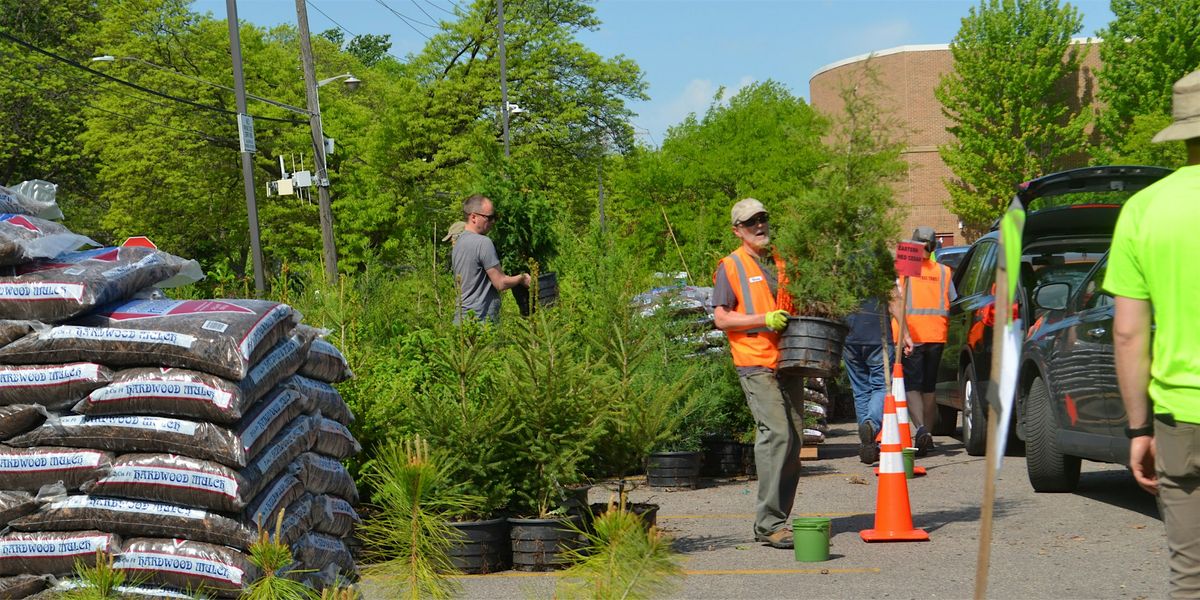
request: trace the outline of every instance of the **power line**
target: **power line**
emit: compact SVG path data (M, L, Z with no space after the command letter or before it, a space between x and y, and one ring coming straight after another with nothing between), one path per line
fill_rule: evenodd
M419 11L426 15L432 22L438 20L431 15L422 7L414 0L409 0L413 5L418 8Z
M376 0L376 2L383 6L404 22L409 28L429 41L431 41L430 37L415 27L410 20L411 18L400 13L387 4L382 0ZM412 20L417 23L431 27L435 27L435 26L418 21Z
M458 16L454 12L447 9L435 3L430 0L424 0L427 4L444 12L453 16ZM451 4L453 4L457 7L458 5L451 1Z
M314 3L310 0L306 0L307 4L331 22L340 29L353 37L357 37L357 35L346 28L339 23L322 10Z
M1 30L0 37L41 54L63 63L112 81L153 95L201 109L232 115L239 115L237 112L216 106L203 104L168 94L127 81L93 69L75 61L58 55L15 37ZM286 118L280 118L250 115L252 118L261 120L288 123L298 125L307 125L307 122Z

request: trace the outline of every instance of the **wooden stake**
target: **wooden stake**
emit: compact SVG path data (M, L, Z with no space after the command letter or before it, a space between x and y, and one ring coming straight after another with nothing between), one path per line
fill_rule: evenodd
M673 229L665 212L665 208L660 206L660 210L661 210L668 229L669 234L676 248L685 271L685 274L688 280L690 286L693 282L690 274L690 270L687 266L680 247L675 236L674 237Z
M996 467L999 435L1008 435L998 431L998 423L1000 419L999 390L1005 330L1011 318L1011 305L1008 296L1007 272L1002 260L997 261L994 301L995 315L993 336L991 370L985 397L990 399L988 407L985 480L983 501L981 511L981 523L974 595L975 600L982 600L986 595L994 510ZM999 251L1003 257L1003 239Z

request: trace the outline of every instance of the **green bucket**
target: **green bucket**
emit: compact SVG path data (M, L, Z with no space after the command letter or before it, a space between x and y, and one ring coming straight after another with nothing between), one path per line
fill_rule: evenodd
M802 562L819 562L828 560L831 541L831 519L823 517L798 517L793 519L793 531L795 560Z
M915 451L918 449L910 447L911 448L903 448L902 451L903 462L906 479L914 479L914 469Z

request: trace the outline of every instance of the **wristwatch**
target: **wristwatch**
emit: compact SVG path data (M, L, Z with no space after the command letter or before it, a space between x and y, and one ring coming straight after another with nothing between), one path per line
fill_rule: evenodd
M1153 424L1137 428L1131 428L1127 426L1124 429L1125 436L1130 439L1147 436L1153 436L1154 432Z

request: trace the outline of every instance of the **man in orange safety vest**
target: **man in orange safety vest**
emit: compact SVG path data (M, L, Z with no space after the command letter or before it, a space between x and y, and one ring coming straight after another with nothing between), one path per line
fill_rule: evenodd
M770 245L769 213L758 199L746 198L736 203L731 211L733 233L743 244L720 262L715 272L712 299L715 326L727 334L735 367L749 407L756 423L755 463L759 480L754 527L755 540L777 548L793 548L793 537L789 523L800 474L799 450L802 443L802 379L777 373L780 332L787 327L788 317L793 308L783 261Z

